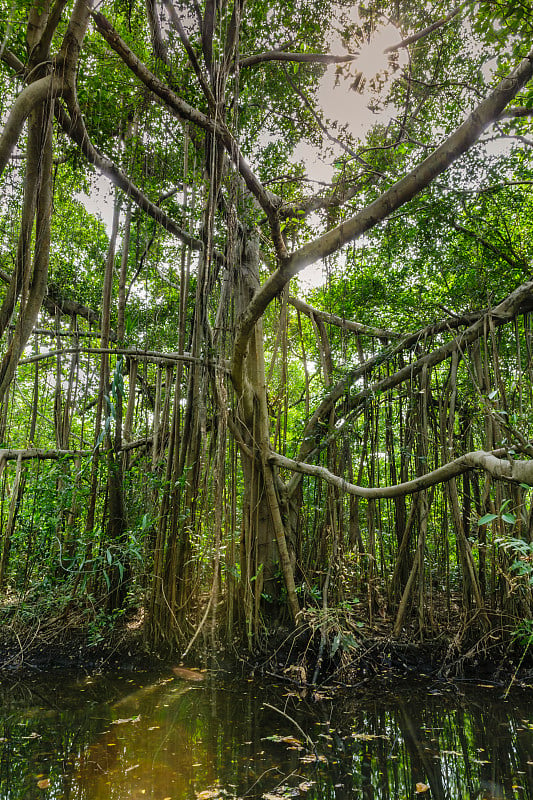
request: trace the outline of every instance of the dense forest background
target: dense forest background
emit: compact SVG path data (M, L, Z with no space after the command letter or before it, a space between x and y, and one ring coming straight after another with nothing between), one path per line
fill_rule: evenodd
M277 626L311 631L319 643L314 682L324 659L353 650L372 633L422 640L443 637L454 647L473 640L486 650L497 637L529 644L532 636L533 480L532 406L533 278L531 273L533 12L522 0L447 3L224 0L3 0L0 17L1 100L0 311L0 615L13 630L44 634L78 625L97 644L118 624L142 625L148 645L185 650L206 640L257 646Z

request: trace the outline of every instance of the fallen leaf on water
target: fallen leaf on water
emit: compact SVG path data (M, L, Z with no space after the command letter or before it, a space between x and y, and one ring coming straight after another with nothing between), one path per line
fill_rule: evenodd
M304 763L326 762L327 764L327 758L323 755L318 755L314 754L309 754L300 758L299 760Z
M288 744L295 745L301 745L301 741L292 736L286 736L280 738L280 741Z
M181 667L173 667L172 670L175 675L185 680L196 681L202 681L205 679L205 675L198 671L198 670Z
M310 790L314 784L316 782L312 781L302 781L298 786L299 791L302 792L306 792Z
M216 790L212 790L208 789L200 792L197 792L196 795L197 800L211 800L220 796L219 792Z
M50 785L50 780L48 779L42 779L37 782L37 784L38 788L43 789L47 789Z
M424 783L421 782L417 782L415 788L417 793L423 793L429 790L429 786Z
M123 719L118 719L111 721L111 724L119 725L128 723L132 722L135 723L140 721L140 717L141 716L137 715L132 717Z
M300 746L302 745L301 741L292 736L282 736L278 734L274 734L263 738L266 740L272 741L278 743L283 743L287 744Z

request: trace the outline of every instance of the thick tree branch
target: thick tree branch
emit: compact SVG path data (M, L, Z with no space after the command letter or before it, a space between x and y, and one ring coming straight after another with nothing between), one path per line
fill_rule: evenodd
M392 374L368 386L347 400L348 410L362 408L367 399L390 390L421 373L423 369L435 366L449 357L455 352L462 353L466 346L482 336L487 327L489 316L492 326L497 327L512 321L518 314L533 310L533 280L523 284L492 309L488 310L481 315L468 327L452 340L430 352ZM327 419L331 411L339 400L346 397L347 388L376 366L390 358L405 347L405 341L411 346L417 341L417 335L413 335L388 352L379 354L338 381L328 396L324 398L308 421L302 435L302 442L298 455L298 461L303 461L311 455L315 448L313 433L321 420ZM447 325L463 323L467 317L449 321ZM295 491L295 480L288 491ZM442 322L438 327L442 331Z
M65 450L57 449L49 450L37 448L30 448L26 449L0 449L0 467L3 467L8 460L30 460L34 459L41 460L57 460L63 458L87 457L92 455L92 451L76 450Z
M202 251L204 242L192 236L184 230L158 206L154 203L109 159L98 151L91 141L82 116L80 107L72 93L67 99L70 117L58 102L55 109L57 119L65 132L78 146L88 161L138 205L143 210L167 231L193 250Z
M335 55L320 53L292 53L274 49L268 51L244 57L239 61L239 68L243 69L269 62L283 62L323 64L330 65L334 64L349 63L358 60L359 52L353 54ZM383 53L388 54L410 46L445 25L458 15L466 3L455 8L446 16L423 29L384 49Z
M310 264L335 252L343 246L373 227L414 197L444 171L461 155L468 151L487 127L497 119L507 104L533 76L533 50L509 76L500 82L486 99L480 103L463 124L420 164L362 211L293 254L280 271L291 277Z
M59 288L52 283L47 286L47 292L44 297L43 302L43 307L54 317L58 309L64 315L73 317L79 316L85 319L91 324L98 323L100 319L100 313L89 308L76 301L65 298ZM6 272L0 268L0 280L9 285L12 283L13 275Z
M201 31L201 35L202 47L204 55L204 59L208 70L211 74L212 69L213 49L213 35L215 27L217 4L216 0L205 0L205 10L202 22Z
M19 60L17 56L11 51L4 47L1 51L0 56L0 60L4 62L7 66L19 76L23 76L26 68L23 62Z
M375 226L418 194L474 144L486 127L497 119L505 107L533 75L533 50L511 74L500 82L485 100L480 103L463 124L452 133L432 154L368 206L357 214L301 248L284 261L278 270L270 276L253 298L241 320L235 342L233 360L235 377L241 370L240 364L245 356L249 339L255 324L272 300L292 277L308 265L336 252L347 243L357 238Z
M39 42L39 59L43 59L47 57L51 43L57 27L61 19L61 15L69 0L55 0L55 2L51 9Z
M319 53L295 53L285 52L278 50L273 50L244 57L239 62L239 68L242 69L269 62L320 63L328 65L334 64L349 63L358 59L360 53L340 55L335 55Z
M374 171L366 170L351 178L349 183L343 181L328 187L329 195L318 194L310 195L295 203L283 205L279 213L280 219L302 218L318 210L340 207L355 197L362 188L361 181L366 178L365 187L383 175Z
M67 347L35 354L20 360L18 364L28 364L35 363L62 355L79 353L100 355L104 354L113 355L122 355L135 360L165 365L173 364L182 362L187 363L195 363L206 366L206 359L202 357L196 357L188 353L154 351L145 349L129 348L91 347L78 346L76 347ZM219 360L212 362L207 362L210 368L223 370L229 373L229 365L221 365Z
M162 0L165 7L186 51L190 62L194 70L207 101L211 109L215 110L216 102L210 87L202 71L194 51L184 28L171 0Z
M4 397L16 371L17 365L33 329L46 292L50 252L51 218L53 197L52 176L52 108L53 100L49 100L31 112L29 119L28 143L27 150L29 171L35 174L34 186L25 188L25 192L35 193L35 228L33 264L29 257L29 240L25 244L26 252L23 259L23 270L17 270L14 279L17 291L21 293L19 313L9 345L0 364L0 399Z
M161 24L158 13L157 6L157 0L145 0L146 11L152 44L155 56L168 65L167 56L167 45L162 36Z
M497 454L506 455L504 450L491 453L483 451L470 452L424 475L403 483L384 487L364 487L353 484L334 474L324 467L296 461L276 453L271 453L269 459L271 463L294 472L319 478L349 494L366 499L381 499L399 497L415 493L451 479L471 469L483 469L495 478L519 484L524 483L533 486L533 460L522 461L499 458Z
M384 49L384 53L388 54L410 46L445 25L453 19L459 14L463 7L467 5L467 2L464 2L455 8L447 15L439 20L423 29Z
M3 130L0 136L0 176L1 176L9 160L21 134L24 123L34 108L45 101L47 97L55 96L61 91L62 85L53 75L48 75L26 86L20 93L14 102Z
M226 40L224 50L224 70L226 74L229 72L231 63L234 58L239 39L242 14L246 0L234 0L232 14L226 36Z

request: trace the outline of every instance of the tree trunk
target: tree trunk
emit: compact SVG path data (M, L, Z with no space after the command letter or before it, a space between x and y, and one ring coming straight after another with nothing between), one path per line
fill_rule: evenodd
M241 460L244 478L243 516L241 538L241 589L249 642L259 633L261 615L276 619L282 610L281 597L282 587L279 578L280 570L284 580L290 612L294 619L299 610L294 581L293 566L287 544L286 530L280 507L280 500L272 468L268 462L270 446L263 343L262 321L259 320L251 337L244 365L244 384L237 408L238 425L245 448L241 448ZM251 235L244 243L235 292L235 312L238 319L245 310L259 285L259 260L258 245L255 236Z

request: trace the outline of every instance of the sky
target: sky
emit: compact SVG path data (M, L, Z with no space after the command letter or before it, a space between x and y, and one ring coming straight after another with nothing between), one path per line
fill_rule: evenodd
M359 50L359 56L347 74L337 77L336 67L332 65L327 68L320 82L318 100L325 118L347 126L347 130L356 138L363 139L374 125L388 122L395 112L394 108L384 106L379 112L374 111L376 96L370 90L368 82L377 75L386 76L380 95L386 97L394 76L388 67L388 58L384 51L387 47L400 41L402 37L398 29L388 22L377 29L370 42L353 49ZM327 161L321 160L316 149L308 145L301 145L294 154L306 163L309 175L315 179L328 182L332 179L334 172L333 160L344 153L342 148L331 144L324 135L324 142L333 147L334 153ZM305 291L324 284L325 278L323 263L319 262L309 266L299 274L299 281ZM337 54L346 54L339 34L331 41L330 52ZM361 92L355 92L352 87L356 72L362 72L365 82ZM400 51L398 62L400 68L406 65L407 57L406 51ZM358 22L357 6L353 6L352 15L353 21Z

